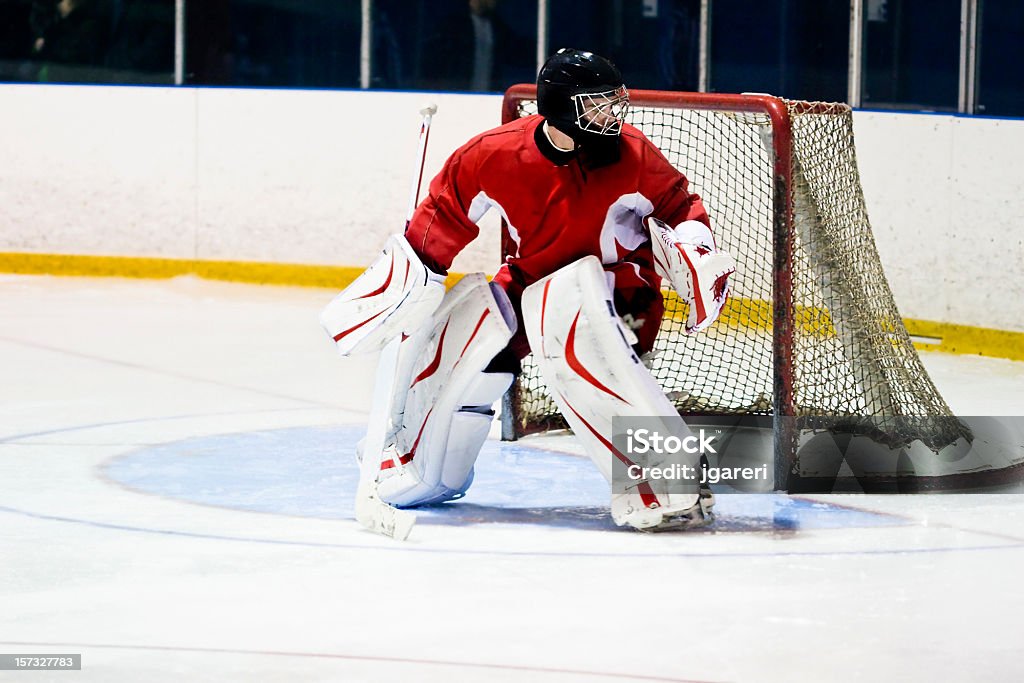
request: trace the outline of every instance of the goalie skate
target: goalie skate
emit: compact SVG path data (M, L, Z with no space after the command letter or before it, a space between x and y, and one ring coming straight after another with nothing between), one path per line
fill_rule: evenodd
M647 527L637 527L640 531L651 532L658 532L698 528L706 526L712 523L715 517L712 509L714 505L714 496L710 489L702 489L697 504L685 510L661 514L661 520L653 526Z
M626 524L641 531L652 532L682 530L707 526L715 520L714 510L715 498L710 486L702 482L699 487L697 501L692 506L680 508L671 504L683 496L668 495L667 505L649 508L637 504L643 499L632 492L621 494L613 494L611 508L613 517L618 525ZM706 468L707 460L702 455L701 462Z

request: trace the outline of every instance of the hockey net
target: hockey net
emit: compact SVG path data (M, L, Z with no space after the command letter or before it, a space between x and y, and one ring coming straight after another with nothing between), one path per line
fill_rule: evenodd
M924 369L896 307L875 246L861 189L855 153L851 109L845 104L799 102L759 96L631 91L630 123L641 129L690 180L692 190L701 196L711 216L716 242L738 260L730 299L717 324L699 335L685 335L686 305L666 289L666 312L650 369L681 414L762 415L776 418L775 454L791 464L796 458L797 438L790 420L784 429L778 418L803 418L802 428L815 428L814 420L837 424L896 448L919 440L935 451L970 434L955 418ZM565 426L530 357L506 401L505 438ZM515 86L505 94L504 121L536 112L535 87Z

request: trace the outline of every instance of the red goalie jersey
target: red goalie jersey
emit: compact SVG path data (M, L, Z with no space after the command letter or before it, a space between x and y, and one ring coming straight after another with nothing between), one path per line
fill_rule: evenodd
M428 196L417 209L405 236L426 265L439 272L446 272L457 254L479 234L477 223L489 209L497 209L504 219L515 249L493 278L506 290L521 320L520 299L523 288L588 254L599 257L609 275L618 312L638 336L640 353L651 350L662 318L661 280L654 270L650 239L642 220L651 215L673 226L690 219L709 224L707 214L698 196L688 191L688 181L637 128L622 126L619 161L596 168L588 168L575 153L562 151L552 145L543 129L543 117L531 115L479 135L455 152L430 185ZM522 329L509 345L519 358L529 352Z

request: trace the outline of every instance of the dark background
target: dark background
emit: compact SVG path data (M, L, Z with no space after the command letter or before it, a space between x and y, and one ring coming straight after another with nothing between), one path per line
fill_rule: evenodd
M185 84L309 88L359 88L361 0L187 0L185 26ZM500 92L513 83L535 80L538 3L533 0L373 0L372 88ZM22 82L133 83L173 83L175 0L0 0L0 80ZM712 0L709 90L720 92L763 92L796 99L840 101L846 100L850 0ZM607 55L621 67L631 88L697 90L699 0L549 0L549 48L574 47ZM958 99L961 0L865 0L862 107L955 111ZM978 114L1024 116L1024 3L1019 0L982 0L979 27ZM491 69L481 66L473 78L479 26L486 26Z

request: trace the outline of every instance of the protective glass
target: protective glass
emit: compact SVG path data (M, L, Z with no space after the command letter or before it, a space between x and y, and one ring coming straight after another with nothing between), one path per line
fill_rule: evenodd
M629 104L628 92L624 86L617 89L596 93L585 93L574 95L572 99L574 103L577 117L576 124L581 130L605 135L619 135L628 112Z

